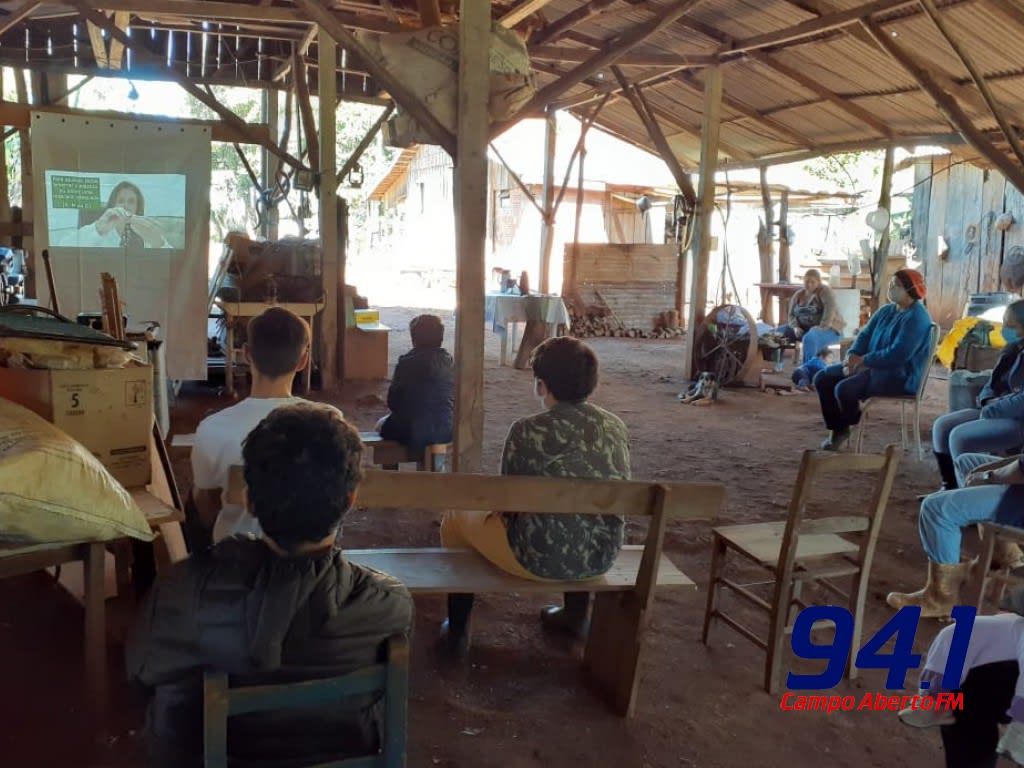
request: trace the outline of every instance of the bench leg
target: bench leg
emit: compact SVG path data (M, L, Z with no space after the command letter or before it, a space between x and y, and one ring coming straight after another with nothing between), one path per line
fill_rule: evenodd
M89 700L89 707L96 726L94 731L101 740L105 737L107 724L107 661L105 607L105 586L104 569L106 548L103 543L89 543L83 560L85 615L85 652L86 694Z
M984 547L984 552L980 563L981 575L976 608L979 616L983 613L987 590L990 582L990 571L993 560L998 537L994 530L983 531L985 536Z
M584 656L584 669L588 679L615 713L623 717L631 717L634 713L638 683L638 670L644 614L635 592L599 592L595 597L590 630Z

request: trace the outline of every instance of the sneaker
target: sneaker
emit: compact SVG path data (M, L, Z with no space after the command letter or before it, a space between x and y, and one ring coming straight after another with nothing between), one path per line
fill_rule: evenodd
M844 428L839 430L832 430L827 438L821 444L821 449L827 451L838 451L841 446L850 438L850 432L849 428Z
M955 724L955 717L952 711L948 709L928 709L908 707L899 712L898 717L905 725L918 728L927 728L951 725Z

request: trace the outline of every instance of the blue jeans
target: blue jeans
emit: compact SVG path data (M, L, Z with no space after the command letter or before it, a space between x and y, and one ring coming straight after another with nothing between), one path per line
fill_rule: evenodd
M1018 448L1024 445L1024 422L1013 419L981 419L979 409L964 409L944 414L935 421L932 428L932 443L934 452L951 455L954 459L963 454L976 453L999 452Z
M963 527L982 522L996 522L1007 525L1024 526L1024 485L986 485L934 493L926 497L922 503L919 518L919 533L924 551L931 561L942 564L959 564ZM971 453L962 455L955 461L958 479L961 485L972 470L988 462L999 460L996 456Z
M839 341L840 335L837 331L827 328L815 327L805 332L801 338L802 352L802 363L805 364L810 360L817 356L820 351Z

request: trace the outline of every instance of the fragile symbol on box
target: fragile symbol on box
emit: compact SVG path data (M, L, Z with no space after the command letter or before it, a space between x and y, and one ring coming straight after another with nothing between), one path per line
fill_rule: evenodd
M137 380L135 381L129 381L125 382L125 406L145 405L147 402L147 393L149 389L149 384L143 380Z

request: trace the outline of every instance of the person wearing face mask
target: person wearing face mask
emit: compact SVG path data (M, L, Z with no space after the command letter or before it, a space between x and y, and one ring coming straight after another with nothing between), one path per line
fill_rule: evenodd
M896 272L889 284L887 293L890 303L878 309L856 337L843 363L827 367L816 375L813 383L819 397L823 418L830 433L820 446L823 450L836 451L850 437L851 427L859 422L861 414L860 403L873 396L913 395L927 367L931 319L922 302L927 292L922 274L913 269L902 269Z
M1001 331L1007 344L1000 356L987 383L977 397L977 408L954 411L937 418L932 427L933 449L940 473L943 490L955 489L960 486L955 468L955 461L958 456L968 453L997 453L1024 445L1024 300L1018 300L1009 305L1006 310Z
M546 339L533 351L530 363L534 376L534 395L546 410L515 421L508 432L501 459L501 474L593 479L630 480L630 459L627 427L617 416L587 401L598 382L598 361L590 346L569 336ZM612 566L623 543L624 521L620 516L571 515L459 511L446 513L441 524L441 543L446 547L473 548L504 571L531 580L584 580L604 574ZM544 628L580 640L588 634L590 594L585 592L565 593L565 605L545 607L540 614ZM448 595L448 618L442 626L441 640L450 653L461 655L469 648L469 623L473 595Z

